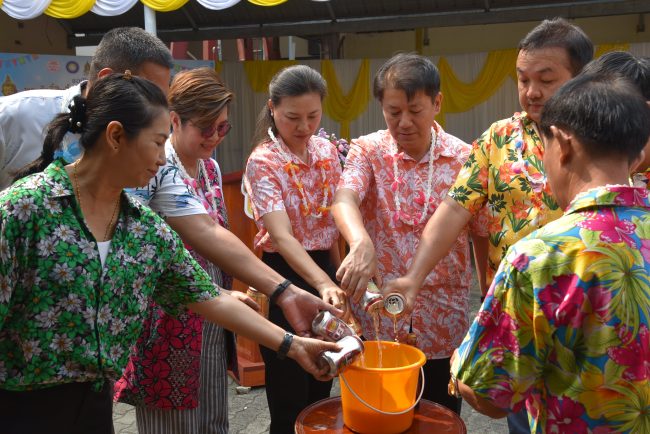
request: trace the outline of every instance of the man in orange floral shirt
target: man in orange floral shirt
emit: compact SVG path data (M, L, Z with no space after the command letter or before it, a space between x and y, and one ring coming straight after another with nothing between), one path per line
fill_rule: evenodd
M519 101L524 112L516 113L510 118L495 122L473 145L472 151L449 194L427 224L411 267L404 276L386 285L384 291L399 291L406 297L408 309L412 308L416 297L427 274L447 253L468 221L480 210L487 209L489 214L489 255L487 279L491 281L503 256L510 246L527 234L562 215L547 183L542 161L544 150L537 128L545 102L566 82L581 71L593 56L593 45L583 31L562 18L544 21L536 27L520 42L516 66ZM523 414L513 417L509 416L510 433L530 432Z
M388 129L379 131L353 140L332 208L336 224L351 248L338 271L337 278L352 297L352 309L361 324L365 338L377 339L372 320L360 305L359 300L371 277L376 277L377 283L404 274L410 264L426 222L447 194L470 151L469 145L448 134L433 120L441 108L440 78L436 67L429 59L413 54L399 54L386 62L377 73L374 83L374 95L380 102ZM424 398L440 403L459 413L461 401L447 395L446 388L449 378L449 359L455 347L459 345L469 325L468 308L471 273L467 230L463 230L456 239L453 247L442 263L429 275L418 297L418 308L412 314L399 317L394 330L393 317L382 313L378 337L384 340L406 340L408 333L415 333L418 347L426 354Z

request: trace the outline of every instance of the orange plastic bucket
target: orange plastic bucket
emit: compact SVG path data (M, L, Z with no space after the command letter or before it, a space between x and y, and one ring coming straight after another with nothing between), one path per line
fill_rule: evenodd
M341 382L341 396L344 424L352 430L359 433L386 434L402 433L412 425L414 412L413 408L416 403L416 392L420 370L426 360L424 353L415 347L400 343L384 341L366 341L363 356L359 357L340 374Z

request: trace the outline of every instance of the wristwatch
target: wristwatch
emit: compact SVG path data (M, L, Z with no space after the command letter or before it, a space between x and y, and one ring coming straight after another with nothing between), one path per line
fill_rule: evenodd
M456 377L453 373L449 374L451 375L450 380L448 384L448 394L453 397L457 398L461 398L460 389L459 391L458 381Z
M275 305L279 297L292 283L290 280L286 279L281 283L277 285L277 286L269 298L269 302L271 305Z

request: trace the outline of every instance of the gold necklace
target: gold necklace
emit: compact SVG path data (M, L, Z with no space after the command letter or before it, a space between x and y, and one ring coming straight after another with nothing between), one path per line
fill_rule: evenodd
M80 210L82 210L82 204L77 175L77 165L80 163L81 159L76 161L73 165L73 170L74 188L78 199L79 205ZM109 232L112 227L113 221L115 217L119 205L120 199L119 195L114 206L113 212L106 228L104 236L102 241L107 241Z

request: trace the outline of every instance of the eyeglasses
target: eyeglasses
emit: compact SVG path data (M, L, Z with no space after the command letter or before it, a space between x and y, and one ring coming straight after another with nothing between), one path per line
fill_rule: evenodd
M213 124L212 126L204 128L200 128L191 121L188 121L195 127L200 130L200 133L203 138L207 139L211 138L217 133L219 137L223 137L228 134L232 127L229 121L226 120L218 124Z

